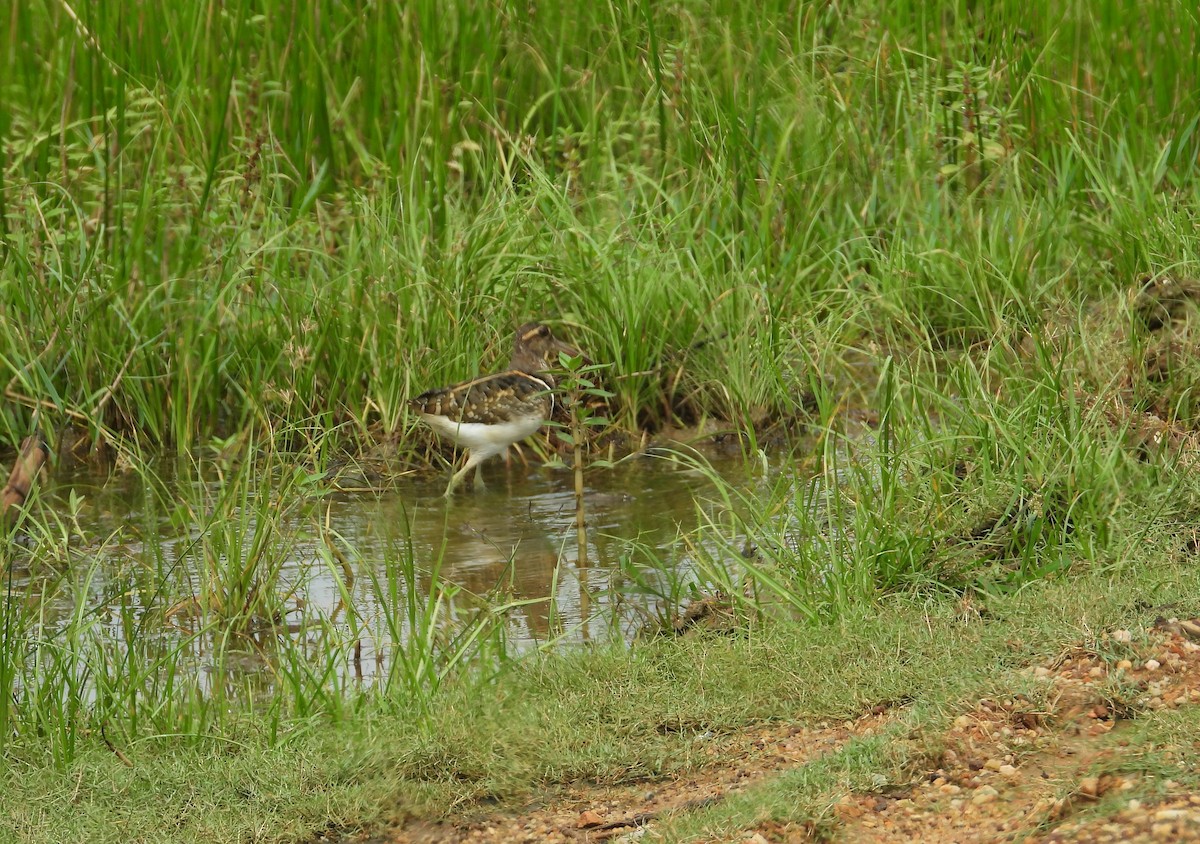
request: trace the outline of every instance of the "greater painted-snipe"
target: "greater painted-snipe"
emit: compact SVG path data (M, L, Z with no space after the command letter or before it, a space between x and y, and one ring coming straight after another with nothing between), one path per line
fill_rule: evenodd
M480 464L537 431L553 412L555 380L550 371L557 362L560 352L572 356L581 355L579 350L556 339L547 326L532 321L518 328L508 370L425 392L409 402L409 407L440 436L451 440L469 452L465 465L451 476L444 496L450 496L457 485L472 468L476 469L476 485L482 485Z

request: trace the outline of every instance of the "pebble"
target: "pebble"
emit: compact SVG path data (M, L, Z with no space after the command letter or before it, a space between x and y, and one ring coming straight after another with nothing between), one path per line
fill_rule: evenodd
M962 789L957 785L951 783L947 783L939 787L939 789L942 793L951 795L960 793Z
M1105 672L1103 668L1099 666L1095 666L1089 670L1089 676L1093 678L1099 678L1104 676Z
M600 825L604 822L602 817L594 811L590 810L586 810L580 814L575 827L582 829Z
M994 801L998 797L998 792L993 786L985 785L977 789L972 799L972 804L981 805Z
M1131 661L1127 659L1123 659L1117 662L1116 667L1119 670L1131 670L1133 666Z
M1090 798L1096 798L1099 794L1099 778L1094 776L1089 776L1080 780L1078 788L1080 794Z
M1013 777L1018 773L1018 769L1014 766L1010 764L1002 764L998 770L1001 775L1007 777Z
M960 728L967 728L971 726L972 720L968 715L959 715L954 721L954 726Z
M995 772L1000 770L1003 764L1002 760L995 758L990 758L985 762L984 766L987 770Z
M1114 641L1121 643L1130 643L1132 640L1132 635L1131 631L1124 629L1120 629L1112 632L1111 637Z
M1145 662L1144 667L1147 671L1157 671L1161 665L1159 661L1155 659L1150 659Z
M1190 818L1191 814L1188 810L1176 808L1158 810L1154 816L1156 821L1166 821L1185 820Z

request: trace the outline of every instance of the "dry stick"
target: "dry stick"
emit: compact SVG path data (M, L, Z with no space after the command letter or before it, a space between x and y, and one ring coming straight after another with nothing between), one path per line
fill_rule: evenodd
M69 408L60 408L53 402L28 396L11 389L5 389L4 397L19 404L36 409L44 409L58 411L67 416L88 424L92 419L85 414Z
M0 494L0 518L8 516L10 509L23 507L43 465L49 457L49 450L39 433L27 437L23 440L16 460L7 482Z
M573 402L571 417L571 429L574 472L577 538L578 557L577 564L581 569L587 566L587 557L586 524L584 501L584 487L582 445L582 427L579 420L577 403Z
M93 418L99 423L100 416L106 405L111 400L122 381L138 347L131 348L115 378L106 389L104 394L97 403L93 412Z
M121 750L113 744L106 734L106 726L107 722L102 721L100 727L101 736L102 740L109 750L126 766L131 768L135 767L133 761Z
M37 364L52 348L59 333L59 327L56 327L44 345L43 349L33 359L29 361L14 373L5 387L5 393L11 392L23 374L27 373L33 365Z

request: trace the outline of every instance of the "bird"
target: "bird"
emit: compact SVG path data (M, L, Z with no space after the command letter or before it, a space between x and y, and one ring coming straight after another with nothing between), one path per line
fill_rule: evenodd
M551 371L559 362L559 353L582 358L580 350L555 338L549 327L539 322L529 322L517 329L512 355L507 370L427 391L409 401L408 408L440 436L467 450L467 459L462 468L452 474L443 497L450 497L458 484L473 467L476 471L475 485L483 486L480 464L536 432L553 413L555 380Z

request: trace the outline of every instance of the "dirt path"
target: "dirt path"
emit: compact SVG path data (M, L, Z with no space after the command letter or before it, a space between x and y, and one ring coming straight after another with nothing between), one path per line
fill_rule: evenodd
M949 729L923 742L942 751L916 762L909 783L880 792L833 795L833 816L824 822L764 823L715 840L776 844L816 840L885 844L916 841L958 844L1007 841L1070 842L1200 842L1200 794L1131 761L1137 750L1136 720L1141 713L1200 705L1200 622L1169 621L1139 638L1123 630L1101 635L1092 649L1078 648L1045 665L1028 668L1038 699L1016 694L999 699L985 699L954 719ZM727 798L837 750L853 738L868 735L896 716L880 710L853 722L822 728L773 726L710 739L711 765L682 780L607 787L565 787L517 814L466 816L439 822L417 821L357 841L375 844L428 844L457 842L625 842L661 840L656 827L671 816L721 804ZM1192 765L1197 747L1159 748L1169 762Z
M1171 781L1159 783L1171 796L1154 806L1121 794L1143 792L1148 785L1126 760L1134 718L1139 711L1194 705L1200 701L1200 647L1176 624L1176 630L1163 631L1137 660L1103 659L1083 648L1063 656L1053 664L1033 668L1034 677L1050 681L1045 699L1038 704L1020 695L1000 700L982 700L972 712L958 716L946 734L939 766L929 771L905 793L885 799L870 795L848 795L839 805L839 840L862 842L992 842L1018 840L1056 842L1200 841L1200 795L1183 792ZM1116 810L1084 821L1073 818L1091 805ZM1115 647L1127 644L1128 631L1115 631ZM1114 680L1119 680L1127 697L1114 700Z

